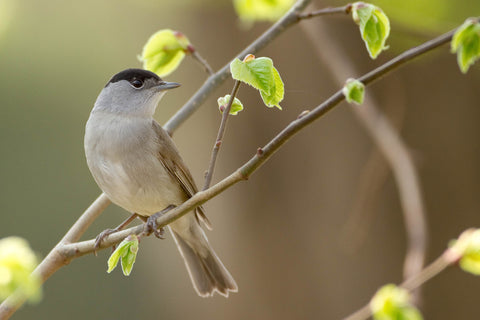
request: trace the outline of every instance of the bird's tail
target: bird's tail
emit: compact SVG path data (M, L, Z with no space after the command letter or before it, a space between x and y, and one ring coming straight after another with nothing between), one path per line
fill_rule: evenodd
M228 297L229 292L237 292L238 288L235 281L211 247L204 232L198 224L196 232L188 234L188 236L183 236L175 231L174 229L170 228L172 235L183 258L193 285L196 291L200 296L205 297L213 296L215 291L224 296ZM192 236L197 239L192 240Z

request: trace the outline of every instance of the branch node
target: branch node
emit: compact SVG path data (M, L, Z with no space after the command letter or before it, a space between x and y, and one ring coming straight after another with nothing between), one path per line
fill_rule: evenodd
M249 175L244 172L244 170L240 169L238 170L242 180L247 181L249 179Z
M350 3L346 5L345 8L345 12L346 14L350 14L353 6L352 5L351 3Z
M264 153L264 152L263 148L259 147L257 150L257 152L256 152L258 156L262 156Z
M196 50L194 46L190 44L189 44L186 49L187 52L190 53L194 53Z
M305 110L301 113L300 113L298 117L297 118L297 119L301 119L302 118L311 112L309 111L311 110Z

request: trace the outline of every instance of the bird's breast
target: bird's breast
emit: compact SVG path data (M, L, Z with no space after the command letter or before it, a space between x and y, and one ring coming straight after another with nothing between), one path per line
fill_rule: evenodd
M148 216L162 210L169 205L177 205L185 201L183 192L163 166L158 157L158 141L152 128L152 119L127 118L98 114L93 114L87 123L85 138L85 148L88 165L93 176L99 186L113 202L129 211Z

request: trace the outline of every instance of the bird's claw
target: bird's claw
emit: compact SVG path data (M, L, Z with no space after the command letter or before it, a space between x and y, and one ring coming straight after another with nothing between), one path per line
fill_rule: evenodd
M148 218L144 226L144 229L143 234L147 236L153 233L157 238L161 239L165 239L165 230L163 227L159 228L157 223L156 221L159 215L155 214Z
M95 238L94 250L94 254L97 255L97 251L100 247L105 238L114 233L118 231L117 229L107 229L103 231ZM113 251L115 248L115 246L113 246Z
M148 217L146 223L145 221L144 230L142 234L147 236L153 233L157 238L161 239L165 239L165 228L163 227L159 227L157 223L157 219L165 213L174 208L176 206L172 205L170 205L164 209L163 210L152 215Z

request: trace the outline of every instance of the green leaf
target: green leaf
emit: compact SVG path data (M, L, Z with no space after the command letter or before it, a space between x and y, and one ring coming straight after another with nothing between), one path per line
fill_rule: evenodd
M139 60L143 62L143 68L156 73L161 77L166 76L173 72L179 65L183 59L190 45L188 38L179 32L168 29L164 29L157 32L151 36L143 48L142 54Z
M461 234L457 240L452 241L450 244L450 248L460 259L459 264L461 268L465 271L475 275L480 275L480 229L468 229Z
M242 61L237 58L233 60L230 66L231 73L233 79L241 81L259 90L267 91L269 93L274 84L273 66L273 62L270 58L264 57L256 58L246 61Z
M138 250L138 237L135 235L130 235L121 242L116 249L111 255L108 260L108 268L107 272L109 273L115 269L121 259L122 270L125 276L129 276L131 272L136 259L136 257Z
M399 318L394 318L396 319L409 320L422 320L423 318L422 314L420 312L417 308L411 307L407 307L402 310L402 311Z
M269 93L265 92L266 91L261 91L261 96L264 102L267 107L274 107L274 106L281 110L282 110L281 106L279 105L280 101L282 101L284 97L284 85L282 80L276 68L274 66L273 68L274 81L273 85L274 89Z
M36 302L40 301L42 294L40 276L31 274L38 264L36 255L31 249L27 241L18 237L8 237L0 240L0 300L3 300L15 292L26 297L31 302Z
M399 287L393 284L387 284L378 290L377 292L370 302L370 306L374 320L423 320L421 313L414 307L410 303L410 295L407 290Z
M296 0L234 0L234 6L237 13L241 20L245 22L262 21L275 21L277 20L288 11L295 1Z
M453 37L451 43L451 49L452 53L457 53L457 61L460 68L463 73L466 73L471 65L480 58L480 18L469 18L458 28Z
M235 98L231 106L229 114L232 115L236 115L241 111L244 109L242 102L237 98L235 96ZM219 106L220 111L222 114L224 110L228 104L230 100L231 95L228 94L223 97L218 98L217 102Z
M273 65L273 61L269 58L265 57L256 58L252 55L248 55L242 62L238 59L233 60L230 66L231 72L233 79L246 83L260 91L261 96L266 106L271 107L275 106L281 110L279 103L283 100L284 94L284 84L278 72Z
M355 79L349 78L351 79L347 79L346 83L342 90L347 102L352 103L358 104L359 105L363 104L364 98L365 87L363 83Z
M385 14L379 7L368 3L361 2L357 2L352 5L352 16L354 21L359 25L362 38L364 41L371 58L374 59L384 50L389 49L385 44L390 32L390 25L388 17Z

